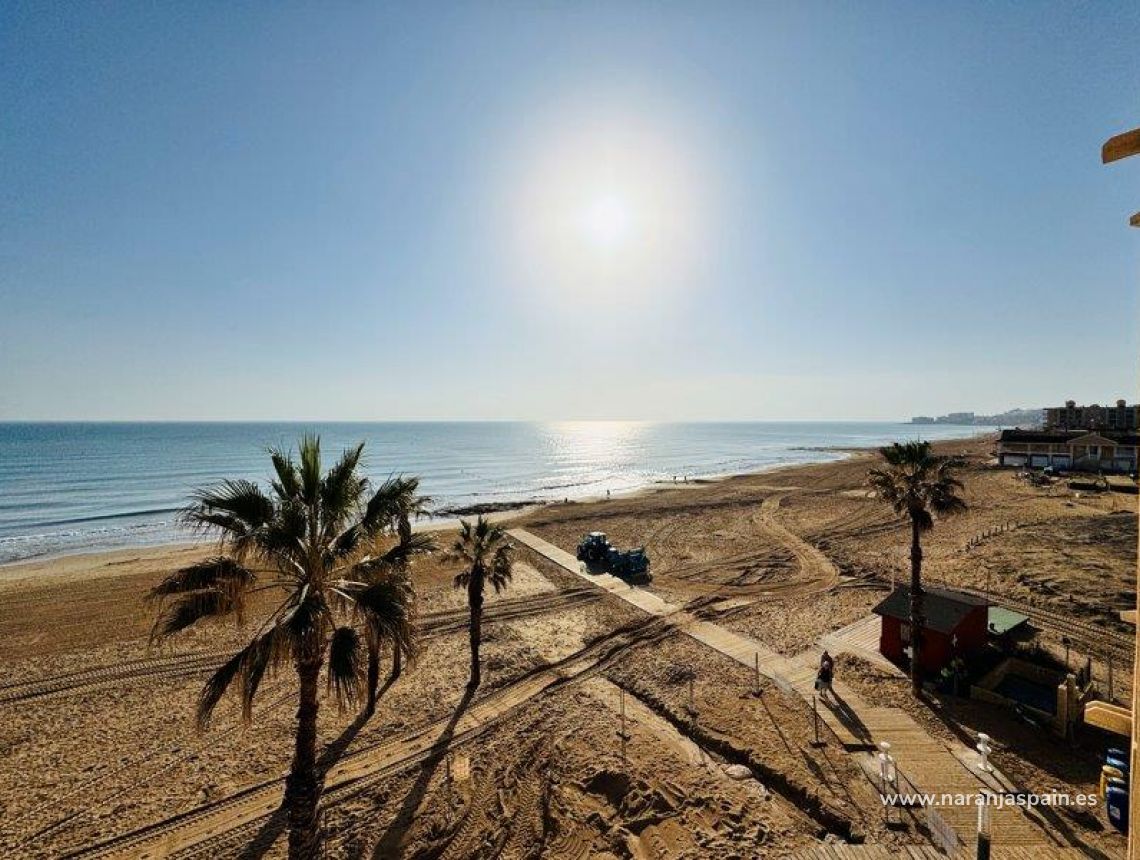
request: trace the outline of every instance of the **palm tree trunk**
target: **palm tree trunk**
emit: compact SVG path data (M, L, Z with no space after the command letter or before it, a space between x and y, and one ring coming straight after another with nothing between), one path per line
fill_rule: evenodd
M401 544L406 545L411 541L412 533L410 519L406 514L401 514L397 523L398 538ZM402 655L399 647L393 642L393 658L389 679L390 684L400 677L402 670ZM408 572L408 564L405 560L400 571L406 576Z
M481 681L479 649L481 641L481 624L483 601L482 593L475 587L474 576L469 591L470 624L469 628L471 663L470 679L467 686L472 690L478 687Z
M289 831L288 840L288 857L292 860L316 860L320 853L320 799L322 791L322 780L317 773L317 718L319 707L318 683L321 666L321 654L318 643L307 644L297 663L297 671L300 687L294 755L290 772L286 779L284 802L286 808Z
M366 679L367 689L367 695L365 711L368 715L374 713L377 700L379 669L379 644L369 641L368 648L368 662Z
M402 657L400 648L394 644L393 651L392 669L388 681L393 682L400 677L402 670Z
M923 554L920 542L920 529L918 523L912 519L910 610L911 650L911 680L914 694L918 695L922 688L920 656L925 620L923 612L923 594L921 578L921 571Z

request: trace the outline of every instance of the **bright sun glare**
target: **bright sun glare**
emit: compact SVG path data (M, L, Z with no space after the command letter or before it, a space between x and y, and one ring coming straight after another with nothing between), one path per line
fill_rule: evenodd
M683 130L628 111L617 113L589 109L570 110L532 129L516 168L512 203L514 254L520 285L532 294L566 304L592 297L627 306L663 299L666 292L691 284L692 270L707 229L699 151Z
M627 201L616 193L604 193L598 195L587 205L582 214L582 228L585 236L592 244L605 249L614 249L628 238L633 228L632 215Z

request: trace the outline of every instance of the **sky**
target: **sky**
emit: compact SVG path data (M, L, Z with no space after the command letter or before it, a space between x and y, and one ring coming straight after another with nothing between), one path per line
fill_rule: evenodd
M1136 398L1140 235L1126 221L1140 206L1140 158L1101 166L1100 144L1140 122L1140 3L627 2L51 4L0 3L0 420L869 419Z

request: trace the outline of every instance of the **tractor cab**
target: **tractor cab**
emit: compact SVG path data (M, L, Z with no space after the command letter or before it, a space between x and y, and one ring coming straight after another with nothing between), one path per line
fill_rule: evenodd
M599 532L590 532L580 542L577 548L577 556L578 560L596 564L608 561L611 546L605 533Z

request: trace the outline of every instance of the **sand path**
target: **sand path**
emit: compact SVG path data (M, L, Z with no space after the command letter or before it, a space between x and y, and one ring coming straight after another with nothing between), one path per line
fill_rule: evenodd
M776 514L783 500L783 495L774 495L764 499L760 507L760 520L764 527L778 542L791 551L805 577L817 581L813 584L828 588L837 583L840 577L839 570L830 559L819 550L788 529L778 521Z

